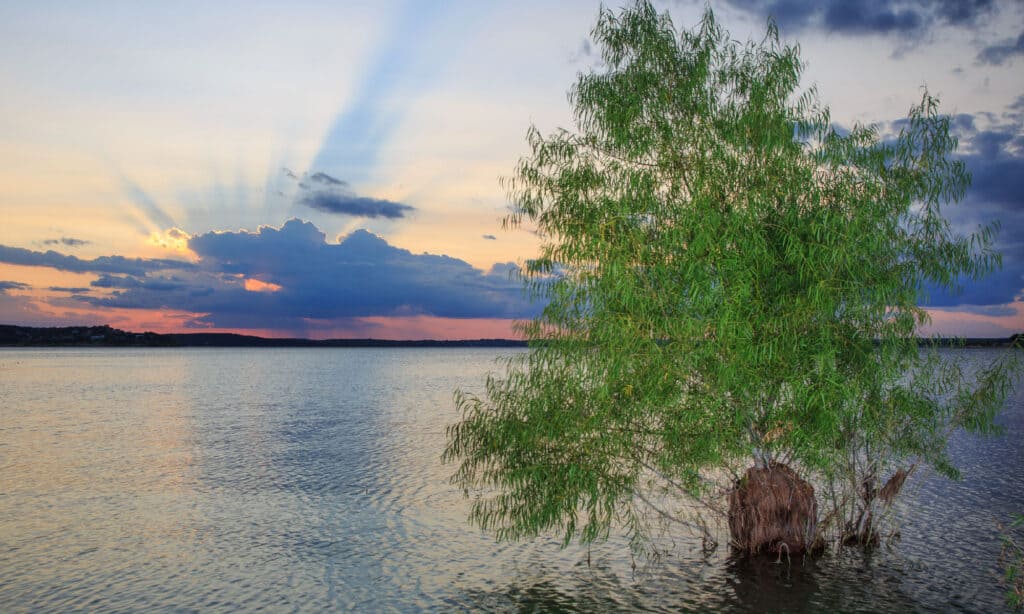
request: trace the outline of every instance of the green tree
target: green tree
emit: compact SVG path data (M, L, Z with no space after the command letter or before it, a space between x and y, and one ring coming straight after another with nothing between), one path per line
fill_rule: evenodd
M1003 581L1007 587L1006 596L1007 603L1018 610L1024 608L1024 547L1021 543L1021 530L1024 525L1024 515L1016 514L1008 528L1000 525L1002 546L1000 558L1004 568Z
M993 248L994 226L960 237L941 213L941 206L960 201L970 180L962 162L950 158L956 144L934 98L925 93L895 140L883 140L874 127L856 126L848 134L835 129L813 90L800 91L802 65L797 47L783 45L772 22L763 41L741 44L729 38L709 9L696 29L679 31L643 0L617 14L603 9L592 34L604 62L580 77L569 93L577 128L544 135L532 127L527 135L531 151L505 183L514 206L504 224L534 226L543 240L540 256L525 266L525 282L546 305L538 319L521 324L531 350L508 361L506 372L487 379L485 395L455 394L464 417L449 429L445 460L459 463L452 482L475 495L470 519L505 540L558 531L566 541L602 539L618 524L641 546L663 521L699 528L710 538L728 513L726 500L748 467L790 467L826 498L814 532L868 541L877 538L876 515L896 495L904 477L922 462L954 477L944 450L949 432L957 427L989 432L1010 383L1009 362L998 362L973 381L932 352L919 352L915 331L929 316L918 304L930 286L956 288L959 279L979 277L1001 264Z

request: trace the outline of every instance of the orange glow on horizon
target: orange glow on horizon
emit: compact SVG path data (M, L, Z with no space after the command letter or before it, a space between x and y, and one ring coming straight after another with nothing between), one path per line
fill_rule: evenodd
M76 296L76 291L85 292L94 299L108 296L112 290L90 286L96 274L67 272L41 267L0 264L0 280L26 283L24 288L12 287L1 293L0 324L46 327L109 325L122 330L139 333L148 331L167 334L204 332L249 335L271 338L425 340L520 339L512 319L487 318L467 319L447 318L427 315L375 316L297 321L292 319L278 323L272 318L265 319L261 328L214 327L201 322L208 314L181 310L113 308L90 304ZM987 308L966 306L948 309L928 309L932 322L918 330L918 334L988 338L1005 338L1024 330L1024 300ZM284 289L279 284L254 278L241 278L240 282L248 292L277 292Z
M998 307L1007 308L1011 313L992 315L953 310L926 309L931 318L931 324L921 327L919 334L926 335L956 336L982 338L1005 338L1017 333L1024 332L1024 302L1019 301Z
M342 330L319 330L310 336L314 338L369 338L393 340L422 340L426 339L447 340L504 339L521 339L514 329L515 320L509 319L487 318L465 319L447 318L425 315L417 316L378 316L358 318L358 322L364 324L365 328Z
M58 295L31 290L9 291L8 296L22 300L21 311L13 311L0 318L0 323L38 327L93 326L105 325L133 333L151 332L164 334L227 333L273 338L419 340L520 339L514 328L515 320L491 318L466 319L448 318L424 315L410 316L378 316L329 320L308 320L303 328L241 328L208 326L199 321L207 314L175 310L112 308L97 308L84 303L77 305ZM246 279L247 291L250 285L280 289L276 284ZM49 304L48 299L61 298L59 305Z

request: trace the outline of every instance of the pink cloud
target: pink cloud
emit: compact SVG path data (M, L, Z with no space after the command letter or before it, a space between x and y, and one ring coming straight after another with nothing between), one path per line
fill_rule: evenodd
M1024 302L1019 301L980 313L955 308L947 309L926 309L933 320L929 325L920 328L919 333L923 335L930 335L984 338L1004 338L1016 333L1024 332Z

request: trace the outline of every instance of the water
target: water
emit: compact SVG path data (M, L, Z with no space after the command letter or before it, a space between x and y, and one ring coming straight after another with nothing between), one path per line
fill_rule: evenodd
M467 502L446 481L453 467L441 465L445 426L457 419L451 392L458 387L479 388L499 351L478 349L0 349L0 610L7 612L52 611L623 611L1000 611L1006 608L999 583L997 522L1024 511L1024 392L1018 390L1000 419L1008 432L997 439L956 434L950 448L965 478L957 484L933 476L918 480L912 495L918 515L903 525L903 541L869 555L854 551L787 564L736 562L722 549L705 558L696 541L678 543L672 556L650 569L636 571L622 539L591 548L560 549L555 539L500 545L466 523ZM967 363L992 356L991 350L956 350Z

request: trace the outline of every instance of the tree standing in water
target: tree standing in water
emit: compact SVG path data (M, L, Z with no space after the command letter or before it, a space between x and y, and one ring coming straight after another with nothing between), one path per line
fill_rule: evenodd
M976 278L1000 266L992 226L966 237L956 234L940 209L961 200L970 179L962 163L949 157L957 145L935 99L926 93L894 141L884 141L872 126L837 132L814 90L801 91L799 48L782 44L773 23L761 42L733 42L708 10L694 31L677 31L668 17L643 0L617 14L603 9L592 34L604 60L600 68L580 76L570 92L576 130L527 134L531 152L505 183L513 204L506 226L534 225L543 240L541 255L524 267L527 286L547 304L539 318L520 325L531 350L508 361L506 373L488 378L484 396L456 393L463 420L449 428L445 460L459 463L452 482L476 494L470 519L505 540L558 530L566 542L603 539L619 524L641 548L658 525L696 526L711 541L716 523L729 525L731 545L746 552L806 550L826 535L869 544L878 539L877 516L894 499L908 474L922 463L955 477L945 452L950 430L991 431L1009 385L1009 361L998 362L972 380L918 345L914 332L929 316L919 305L929 287L956 288L959 278Z

